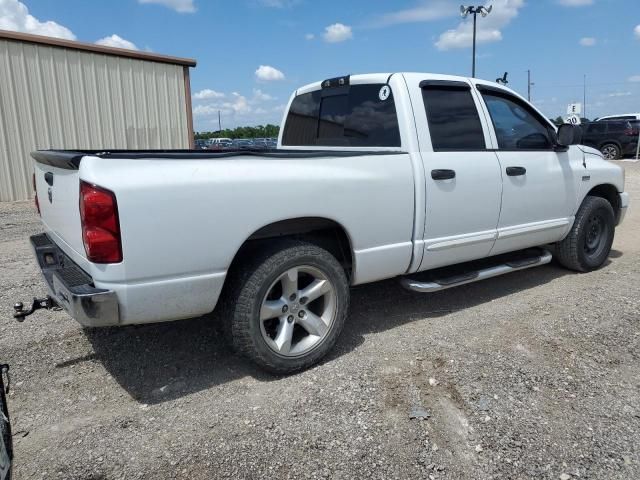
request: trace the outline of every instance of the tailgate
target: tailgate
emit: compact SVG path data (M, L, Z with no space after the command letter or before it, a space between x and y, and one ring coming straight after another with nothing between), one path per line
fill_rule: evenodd
M74 258L81 257L85 260L86 256L83 244L79 206L79 192L80 182L78 169L65 164L55 165L48 163L44 163L34 155L36 159L34 171L36 188L39 202L42 221L46 230L65 252Z

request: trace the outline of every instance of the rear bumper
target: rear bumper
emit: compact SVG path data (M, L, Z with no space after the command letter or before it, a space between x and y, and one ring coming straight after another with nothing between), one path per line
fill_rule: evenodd
M46 233L30 237L31 244L43 276L47 284L50 296L75 319L84 326L91 327L97 327L117 325L120 323L119 307L116 292L109 290L96 288L91 277L69 258L50 238Z

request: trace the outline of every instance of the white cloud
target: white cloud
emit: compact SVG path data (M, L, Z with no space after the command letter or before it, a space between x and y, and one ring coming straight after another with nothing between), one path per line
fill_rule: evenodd
M494 0L487 3L487 6L492 5L494 10L485 18L478 17L477 30L477 44L496 42L502 40L502 34L501 29L507 26L518 15L519 11L524 5L524 0ZM441 34L435 45L440 50L447 50L457 48L467 48L472 46L473 30L473 19L469 17L459 24L457 28L448 30Z
M197 10L194 4L194 0L137 0L142 4L158 4L174 10L180 13L193 13Z
M640 24L635 27L634 32L635 36L640 39Z
M273 100L274 97L261 91L260 89L254 89L253 91L254 97L253 97L255 101L261 102Z
M569 7L576 7L592 5L594 2L594 0L558 0L558 4Z
M628 80L630 82L640 82L640 75L636 75L629 77Z
M290 7L300 3L300 0L259 0L260 4L266 7L277 8L281 8Z
M590 47L595 46L597 42L595 38L593 37L584 37L580 39L579 44L582 46L586 47Z
M53 21L41 21L29 14L28 8L21 2L17 0L0 0L0 29L59 38L70 40L76 40L76 36L67 28Z
M97 45L134 50L138 50L138 47L133 43L127 40L122 38L116 34L100 39L95 42Z
M323 36L324 40L329 43L336 43L345 41L353 38L353 35L351 26L348 26L341 23L336 23L326 27Z
M198 92L197 92L193 95L193 99L197 100L201 100L217 98L224 98L226 94L210 89L204 89Z
M619 97L623 97L632 96L632 92L628 91L624 91L626 92L615 92L607 94L606 96L612 98Z
M277 81L285 79L285 75L279 70L271 66L265 65L260 65L255 72L256 78L261 81Z
M223 127L230 128L241 125L255 125L271 123L276 124L280 123L285 104L274 106L276 98L258 89L254 89L251 95L244 95L239 92L233 92L222 98L213 98L207 101L199 102L193 109L194 119L196 130L218 130L218 111L221 115Z
M387 13L381 15L372 21L371 26L380 27L397 24L423 22L437 20L458 14L457 6L449 0L422 0L415 7Z
M315 39L315 35L313 33L309 33L305 35L305 39L308 40L313 40Z

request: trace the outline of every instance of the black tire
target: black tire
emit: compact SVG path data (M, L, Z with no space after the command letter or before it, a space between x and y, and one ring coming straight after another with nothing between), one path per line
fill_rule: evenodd
M343 328L349 305L349 285L345 272L334 256L325 250L313 244L291 240L281 240L274 243L270 243L261 248L246 261L237 266L230 274L229 282L224 301L226 306L223 310L226 320L226 329L235 350L269 372L280 374L287 374L302 370L316 363L331 350ZM295 267L308 266L319 270L329 281L335 293L333 320L322 338L310 351L298 356L282 356L272 349L264 337L260 315L262 305L273 286L284 273Z
M600 147L600 151L607 160L617 160L621 158L621 151L620 147L616 144L612 143L606 143Z
M13 453L11 431L10 425L8 421L8 412L4 392L0 392L0 440L3 442L10 460L10 462L13 457ZM10 467L9 474L6 480L10 480L11 476L11 469ZM4 388L1 385L0 388Z
M615 216L611 204L603 198L591 196L587 196L583 202L577 214L573 227L565 239L556 244L556 257L560 264L569 269L581 272L588 272L600 268L609 256L614 238L615 226Z

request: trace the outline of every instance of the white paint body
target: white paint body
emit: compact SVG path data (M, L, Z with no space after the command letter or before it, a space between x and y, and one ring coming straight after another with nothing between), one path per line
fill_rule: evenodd
M242 244L256 231L277 221L306 217L321 217L337 222L347 231L354 257L352 284L360 284L559 241L568 233L584 196L596 185L607 184L615 186L626 210L623 170L584 147L573 146L566 152L500 152L489 114L478 90L472 90L484 130L487 152L433 152L420 85L421 80L440 79L496 86L479 80L432 74L405 73L351 76L351 84L388 82L394 94L401 135L401 148L375 148L370 150L389 150L389 155L331 156L316 158L263 158L252 156L216 159L112 159L84 156L78 171L58 169L36 163L36 176L44 226L56 244L93 278L95 286L117 292L121 324L167 321L203 315L214 309L231 263ZM124 259L120 264L97 265L87 261L82 241L78 202L79 179L112 190L117 197ZM53 204L47 201L47 187L40 172L53 171L56 180ZM455 169L456 179L435 182L429 173L434 169ZM507 177L504 168L513 164L527 167L526 177ZM320 81L299 90L292 96L320 88ZM334 150L368 150L364 148L338 147Z

